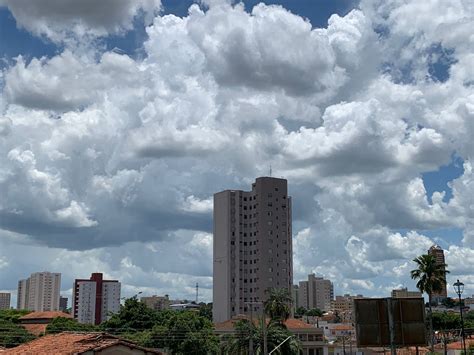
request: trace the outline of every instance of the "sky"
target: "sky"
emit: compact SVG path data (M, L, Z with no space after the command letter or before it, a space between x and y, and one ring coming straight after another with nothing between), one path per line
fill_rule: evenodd
M474 140L474 3L469 0L294 0L233 2L222 0L183 1L137 0L0 0L0 290L16 293L17 282L34 271L62 272L62 295L70 297L73 280L97 271L122 282L123 296L169 294L171 298L194 299L196 281L200 287L200 300L212 301L212 194L225 189L249 189L256 177L269 175L287 178L293 207L294 281L302 280L311 272L333 280L336 294L352 293L386 298L394 287L416 288L409 271L416 267L412 261L435 243L445 249L450 294L457 278L466 284L465 295L474 294Z

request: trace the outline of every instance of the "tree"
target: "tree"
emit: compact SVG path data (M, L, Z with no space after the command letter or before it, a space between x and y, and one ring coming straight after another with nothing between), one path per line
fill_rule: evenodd
M212 303L208 303L208 304L202 302L202 303L198 304L200 305L199 311L199 315L204 317L212 321L213 314L212 313L212 309L213 305Z
M213 325L211 321L205 317L201 316L193 311L178 311L170 314L170 317L162 324L158 324L153 327L150 336L151 341L145 346L159 347L168 349L170 354L190 354L201 355L214 354L218 352L218 346L219 342L213 331Z
M416 286L422 293L426 293L428 295L429 303L429 315L431 352L434 353L434 346L435 342L434 337L433 319L432 312L432 296L434 292L441 292L446 283L445 276L450 272L446 269L448 264L438 263L433 255L426 254L418 257L413 260L416 264L417 268L411 271L411 279L418 280Z
M238 320L235 325L236 335L228 338L224 338L224 347L223 352L227 355L242 355L248 353L250 338L252 338L254 346L253 350L255 354L263 354L264 343L263 318L260 322L252 324L249 320ZM278 322L270 321L268 325L266 325L267 343L268 349L274 349L287 338L292 335L287 329ZM298 355L301 348L299 342L296 338L292 337L279 348L275 353L279 354Z
M456 302L451 298L448 297L448 298L443 299L441 302L441 304L447 308L454 308L456 306Z
M282 288L278 289L275 288L268 291L269 295L267 300L264 303L264 310L267 315L275 322L282 324L289 318L290 314L292 299L287 290Z
M303 307L299 306L301 307L298 307L295 311L295 315L299 316L300 317L304 316L305 315L306 315L307 310Z
M87 324L83 324L79 323L74 319L61 317L57 317L52 320L46 327L46 334L59 333L65 331L82 331L86 332L86 331L90 332L99 330L99 327L93 325Z
M113 333L117 331L139 331L148 329L152 329L155 324L159 321L159 314L155 311L147 306L143 303L138 301L137 297L133 297L125 300L125 304L121 307L119 312L111 317L111 319L105 322L101 326L102 329Z
M307 316L320 317L324 314L323 313L320 309L316 308L314 308L306 312L306 314Z
M28 314L31 311L19 310L0 310L0 346L8 348L14 347L26 342L33 340L35 337L24 329L23 327L19 325L19 318L24 315Z

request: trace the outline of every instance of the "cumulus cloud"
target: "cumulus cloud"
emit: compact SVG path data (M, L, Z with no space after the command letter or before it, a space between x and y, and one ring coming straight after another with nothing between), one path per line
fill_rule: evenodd
M120 1L109 14L105 3L40 1L26 8L21 1L4 1L21 27L56 41L103 36L128 31L137 17L150 15L141 59L105 50L92 41L86 51L73 43L50 58L19 57L1 73L0 124L0 238L2 267L11 270L17 265L8 257L23 248L49 256L59 253L52 265L58 268L68 259L78 266L67 275L71 281L74 273L102 270L110 277L122 278L127 292L171 293L181 287L183 298L192 294L192 285L199 280L210 298L212 250L212 194L223 189L248 189L255 176L266 175L271 164L275 176L287 177L293 201L295 282L312 271L334 279L337 290L382 295L396 285L414 286L408 275L414 257L427 251L438 228L461 228L464 241L443 240L454 273L465 276L474 241L472 170L474 122L474 95L472 81L472 36L468 30L474 12L466 0L442 3L365 0L346 16L331 15L327 28L314 28L310 22L280 6L259 4L248 12L241 4L233 5L226 1L206 1L207 6L192 5L185 17L157 14L158 1ZM428 197L423 174L450 163L454 154L465 163L462 175L448 183L453 195L447 200L447 191L436 191ZM450 58L443 65L447 76L441 81L431 70L443 51ZM43 269L46 257L27 262L22 270Z
M102 1L84 0L79 2L72 0L41 0L32 2L21 0L0 0L0 6L6 6L14 16L18 26L22 27L36 35L45 36L54 41L60 41L72 34L79 37L85 35L102 36L114 33L122 33L133 28L133 21L139 14L144 14L147 21L151 20L154 15L160 10L161 0L106 0Z

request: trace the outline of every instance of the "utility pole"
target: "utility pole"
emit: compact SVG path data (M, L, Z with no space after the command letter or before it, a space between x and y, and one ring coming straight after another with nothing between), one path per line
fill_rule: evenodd
M199 287L197 282L196 284L196 292L195 301L197 305L198 303L198 293Z

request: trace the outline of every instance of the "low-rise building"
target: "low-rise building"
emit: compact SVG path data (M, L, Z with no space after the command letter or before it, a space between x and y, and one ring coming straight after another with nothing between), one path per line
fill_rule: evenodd
M391 295L392 298L418 298L422 297L422 293L418 291L408 291L407 288L399 288L401 289L396 289L392 290Z
M20 325L33 335L38 336L45 334L46 328L48 324L52 322L52 320L59 317L66 318L73 318L70 314L58 311L49 311L45 312L33 312L19 318Z
M354 310L354 299L364 298L364 296L359 294L354 296L352 295L346 294L342 296L337 295L331 304L331 311L339 317L340 322L347 323L352 323L355 321Z

